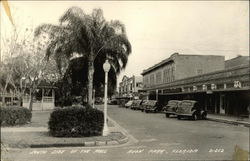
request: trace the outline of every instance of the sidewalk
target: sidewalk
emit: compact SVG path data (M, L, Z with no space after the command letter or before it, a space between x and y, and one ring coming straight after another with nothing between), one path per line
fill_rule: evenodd
M237 125L243 125L247 127L250 127L250 120L249 118L245 118L232 116L228 116L216 114L208 114L207 119L208 120L219 122L227 123Z
M124 133L124 129L117 124L114 120L110 119L109 120L108 125L110 132L111 133L107 136L103 136L83 137L71 137L73 138L65 137L54 137L49 135L48 131L48 127L44 126L32 126L36 123L34 122L30 124L34 124L31 126L25 125L27 126L9 127L1 127L1 143L3 143L5 147L10 148L30 148L61 147L69 147L92 146L96 146L117 145L126 143L129 141L129 137Z

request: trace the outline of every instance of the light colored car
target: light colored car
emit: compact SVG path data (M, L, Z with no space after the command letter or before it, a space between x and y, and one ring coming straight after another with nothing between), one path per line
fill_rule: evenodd
M129 100L131 101L128 101L125 105L126 108L130 108L133 102L133 100Z

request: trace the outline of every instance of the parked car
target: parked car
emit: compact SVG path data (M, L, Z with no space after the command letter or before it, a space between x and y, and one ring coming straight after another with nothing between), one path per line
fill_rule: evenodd
M202 119L206 119L207 117L207 113L206 111L202 109L201 104L200 106L199 102L192 100L183 100L178 107L176 111L177 118L180 119L185 117L188 118L192 118L193 120Z
M160 105L158 101L154 100L148 100L147 105L146 105L144 110L146 113L151 112L160 112L162 110L162 106Z
M133 102L133 100L129 100L131 101L128 101L125 105L126 108L130 108Z
M129 101L126 99L121 99L117 100L119 102L117 102L119 105L119 107L125 107L125 104Z
M176 100L169 100L167 105L163 107L162 111L165 113L166 117L170 117L170 115L176 115L176 111L178 107L181 102L182 101Z
M134 102L131 106L131 109L138 110L139 109L142 102L142 100L134 100Z
M149 101L150 100L142 100L142 102L139 108L139 111L140 109L143 113L145 109Z
M109 101L108 104L111 105L117 105L118 103L119 102L115 99L113 99Z
M95 104L103 104L103 98L101 97L96 97L95 100Z

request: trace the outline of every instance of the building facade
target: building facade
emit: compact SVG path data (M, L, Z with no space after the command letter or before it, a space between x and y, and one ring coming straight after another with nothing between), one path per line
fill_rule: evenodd
M242 56L240 55L232 59L228 60L225 61L225 67L226 69L231 68L242 66L243 66L250 63L250 61L249 56Z
M202 106L206 110L210 113L219 114L238 116L248 116L250 103L250 90L249 92L250 84L250 75L249 62L242 63L241 60L238 66L236 62L231 68L229 65L225 68L220 70L216 70L213 72L209 72L205 74L200 74L195 76L191 76L166 83L158 84L157 85L153 84L144 88L147 92L149 99L158 99L161 103L166 104L169 100L174 99L182 100L187 99L191 99L199 101ZM226 61L225 64L231 61L235 61L236 57L234 59Z
M142 79L142 77L140 76L136 76L128 77L125 75L122 80L123 81L119 83L119 96L122 97L131 97L138 96L138 91L142 89L143 87L142 82L143 84Z
M178 53L173 53L170 57L151 67L145 70L144 69L142 73L143 79L143 83L145 88L157 85L173 82L173 81L189 77L207 73L215 71L224 69L224 56L201 55L182 55Z

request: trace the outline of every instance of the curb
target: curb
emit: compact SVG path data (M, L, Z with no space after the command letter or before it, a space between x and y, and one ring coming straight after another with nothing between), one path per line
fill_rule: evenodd
M84 147L101 146L114 145L118 145L122 144L127 143L129 139L127 138L129 137L125 137L125 138L113 140L103 141L87 141L83 143L64 143L48 144L32 144L31 143L30 148L42 148L59 147Z
M244 125L246 127L250 127L250 123L246 122L243 122L231 120L222 119L214 118L207 118L207 120L218 122L227 123L227 124L240 125Z

